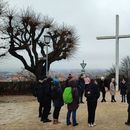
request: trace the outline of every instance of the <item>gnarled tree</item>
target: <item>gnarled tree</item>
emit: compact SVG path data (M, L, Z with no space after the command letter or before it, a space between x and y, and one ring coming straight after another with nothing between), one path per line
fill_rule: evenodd
M128 79L129 79L130 75L130 57L128 56L126 56L126 57L122 59L121 64L121 71L124 76Z
M2 21L2 17L6 11L6 8L7 2L6 2L2 0L0 0L0 23ZM2 57L6 55L7 51L6 52L7 46L4 45L2 41L0 41L0 57ZM5 51L2 51L3 50Z
M27 9L26 11L22 11L22 13L18 15L18 14L13 15L15 14L12 12L8 13L5 20L7 24L3 26L2 33L7 36L5 36L5 39L9 41L10 46L9 49L9 53L13 56L20 60L23 64L26 70L30 71L31 72L35 75L37 80L39 79L43 79L45 77L46 73L46 59L45 61L46 53L46 47L45 49L46 44L44 42L44 35L47 34L50 36L51 40L48 57L48 70L49 70L51 63L64 59L68 58L76 50L77 46L77 42L78 38L71 27L63 26L59 27L55 27L53 19L47 17L41 18L39 17L42 15L37 15L33 10Z

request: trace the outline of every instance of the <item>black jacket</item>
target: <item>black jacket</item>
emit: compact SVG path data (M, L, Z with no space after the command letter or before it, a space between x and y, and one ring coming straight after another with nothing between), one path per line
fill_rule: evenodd
M120 83L120 93L121 95L125 95L126 94L127 84L128 83L122 84L124 83Z
M37 92L37 97L39 102L42 103L43 106L50 106L51 102L51 87L48 81L44 81L43 83L39 83L37 89L38 87Z
M100 93L98 85L97 86L94 82L93 84L89 84L86 86L85 87L85 96L87 99L87 101L92 102L93 102L97 101L100 95Z

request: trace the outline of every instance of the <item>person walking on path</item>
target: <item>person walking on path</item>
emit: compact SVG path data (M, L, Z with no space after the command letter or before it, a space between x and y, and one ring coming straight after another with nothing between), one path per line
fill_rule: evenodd
M90 83L86 86L85 87L85 96L87 101L88 113L88 126L91 127L95 126L96 125L95 122L95 113L97 105L97 101L100 95L99 87L98 86L96 81L95 83L95 81L90 79Z
M111 98L111 102L116 102L115 98L116 90L116 85L115 80L116 79L112 78L110 84L110 90Z
M124 78L121 80L120 87L120 93L122 98L121 102L125 102L126 100L126 94L127 84L125 79Z

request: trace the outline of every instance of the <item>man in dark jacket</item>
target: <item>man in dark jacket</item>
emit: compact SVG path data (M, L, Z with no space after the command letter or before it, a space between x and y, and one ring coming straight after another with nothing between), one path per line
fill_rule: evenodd
M39 103L40 103L42 108L40 109L43 109L41 115L41 122L42 120L45 124L45 122L49 122L52 121L48 119L48 117L51 107L51 97L50 92L51 94L51 88L50 84L49 79L45 78L44 80L39 80L38 93L38 98L37 96Z
M127 122L124 123L129 126L130 126L130 82L127 87L127 97L128 109L128 118Z
M125 102L126 100L126 94L127 84L124 78L123 78L120 84L120 93L122 97L122 101L120 102Z

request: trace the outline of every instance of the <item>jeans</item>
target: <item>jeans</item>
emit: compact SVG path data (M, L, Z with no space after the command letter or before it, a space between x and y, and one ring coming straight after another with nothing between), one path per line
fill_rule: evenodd
M71 124L70 118L71 116L71 112L72 114L72 120L73 126L75 126L77 122L76 121L76 110L68 110L66 120L66 124L69 125Z

